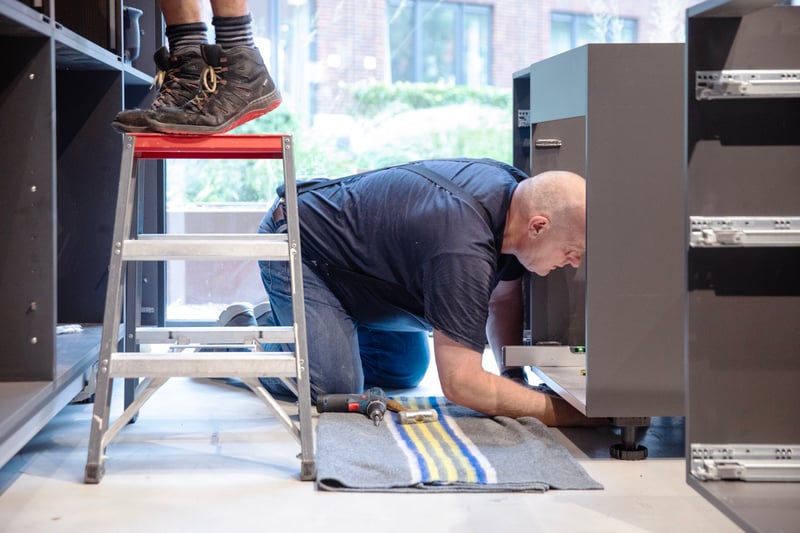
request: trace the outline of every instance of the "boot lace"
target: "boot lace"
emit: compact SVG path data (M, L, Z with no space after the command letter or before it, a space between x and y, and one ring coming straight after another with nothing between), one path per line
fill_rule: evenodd
M154 77L150 87L151 91L155 86L159 93L154 103L154 107L161 107L167 105L174 105L180 95L187 95L186 100L197 91L195 86L180 76L180 67L163 70L158 70Z
M224 67L207 65L203 70L201 74L201 80L202 90L198 92L192 100L191 105L198 110L202 109L205 103L209 101L212 95L216 94L218 82L222 82L222 74L225 69Z

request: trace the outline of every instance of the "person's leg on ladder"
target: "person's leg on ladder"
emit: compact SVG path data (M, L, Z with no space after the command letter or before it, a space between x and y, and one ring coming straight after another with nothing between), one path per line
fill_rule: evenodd
M280 92L267 70L260 52L255 46L252 28L252 17L246 0L212 0L213 24L216 36L216 45L201 45L202 56L208 66L203 73L200 93L182 107L162 107L148 116L148 125L155 131L174 134L212 134L225 132L275 109L281 102ZM176 11L173 15L189 15L190 10Z
M119 132L130 133L152 132L148 120L154 111L167 107L180 109L200 92L201 76L206 64L201 55L201 45L208 43L207 26L201 19L200 1L170 0L160 0L159 4L166 24L165 32L168 42L168 47L161 47L153 54L157 70L153 85L157 90L153 100L145 107L120 111L112 123L112 127Z

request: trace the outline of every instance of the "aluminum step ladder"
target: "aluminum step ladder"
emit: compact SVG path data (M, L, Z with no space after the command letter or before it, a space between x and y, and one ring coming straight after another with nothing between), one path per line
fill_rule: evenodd
M316 476L313 444L300 241L292 137L288 135L245 135L177 136L154 134L128 134L124 141L97 376L97 381L85 476L85 483L99 483L105 472L106 447L136 415L141 406L171 377L202 377L239 378L268 406L300 444L300 479L313 481ZM138 317L126 317L126 323L136 319L135 342L123 342L123 351L118 351L126 277L131 278L129 266L138 262L167 260L206 261L244 260L283 260L289 263L293 294L294 326L287 327L140 327ZM138 162L148 159L282 159L284 172L287 234L229 234L193 235L139 234L136 209ZM298 416L296 422L259 382L258 377L278 377L297 394ZM114 378L126 378L126 383L141 379L132 400L114 422L109 426L112 386ZM267 342L294 344L294 352L266 352L261 345ZM137 347L144 344L169 345L162 353L138 352ZM227 351L230 346L237 346L242 351Z

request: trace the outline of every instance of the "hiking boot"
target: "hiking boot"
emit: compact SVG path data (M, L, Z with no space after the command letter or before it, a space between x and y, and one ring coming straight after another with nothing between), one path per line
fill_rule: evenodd
M231 304L221 312L216 323L216 327L253 327L258 325L254 313L254 309L251 304L244 302ZM196 351L201 352L247 352L252 351L249 347L239 348L211 348L201 348Z
M217 45L203 44L200 50L207 65L203 72L201 92L182 107L162 107L147 116L147 121L151 129L159 132L173 134L210 134L223 133L273 110L281 103L281 94L269 74L258 49L245 46L224 49Z
M248 303L242 302L232 304L222 311L217 321L217 326L226 327L249 327L258 325L254 313L254 309L252 305Z
M274 326L275 322L270 302L266 300L254 306L253 312L258 326Z
M166 47L161 47L154 55L154 61L158 70L150 89L157 86L158 94L148 109L142 109L124 110L118 113L112 123L112 127L117 131L123 133L140 133L152 131L147 122L147 116L154 110L169 106L181 107L199 92L201 74L205 64L198 49L190 48L183 48L171 56Z

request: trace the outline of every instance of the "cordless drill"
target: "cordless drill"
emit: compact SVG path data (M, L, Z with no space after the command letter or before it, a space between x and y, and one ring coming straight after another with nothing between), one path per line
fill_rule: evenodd
M376 426L380 425L384 417L386 409L386 398L383 390L378 387L373 387L360 394L332 394L318 395L316 403L316 408L319 413L330 412L357 412L365 415L372 420Z

